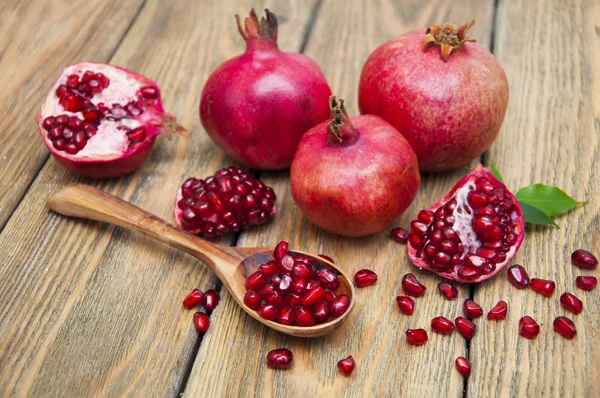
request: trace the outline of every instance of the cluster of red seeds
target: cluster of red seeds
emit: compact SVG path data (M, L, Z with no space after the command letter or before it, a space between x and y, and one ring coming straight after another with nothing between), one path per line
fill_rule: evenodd
M257 311L262 318L286 325L311 326L340 316L346 312L351 302L347 294L336 294L336 290L341 285L336 272L325 264L315 264L306 256L290 252L288 243L283 241L276 246L274 253L275 259L259 266L258 270L247 278L246 284L247 290L244 299L245 306Z
M201 312L199 311L194 314L193 319L195 329L199 332L204 333L210 328L210 320L209 316L217 306L220 300L220 295L215 290L211 289L207 290L205 293L198 289L194 289L183 301L184 308L191 309L201 306L204 308L205 312Z
M237 232L248 227L265 223L276 211L275 204L276 196L272 188L268 187L261 181L251 176L247 171L234 167L228 167L218 171L212 176L205 179L188 178L181 187L182 198L176 203L181 212L181 225L186 230L210 238L232 232Z
M44 118L43 126L48 132L48 137L55 149L67 152L69 154L76 154L86 146L88 140L97 133L98 127L103 119L118 120L129 117L141 115L146 108L154 106L158 98L158 90L150 86L142 87L138 92L138 99L129 103L124 107L119 104L113 104L109 109L104 103L93 104L91 100L95 94L99 94L110 85L110 81L104 74L86 71L80 76L73 74L68 76L66 83L59 86L56 91L59 102L65 111L74 113L81 112L82 119L75 115L69 116L65 114ZM125 126L117 127L128 134L130 147L143 141L146 137L146 131L144 127L132 129Z

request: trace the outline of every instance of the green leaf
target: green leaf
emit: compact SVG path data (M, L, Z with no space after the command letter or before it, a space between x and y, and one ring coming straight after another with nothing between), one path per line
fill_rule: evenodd
M503 179L500 173L496 167L495 166L493 162L491 162L490 165L490 169L495 178L499 181L503 183L504 183Z
M530 224L543 225L552 225L559 229L559 226L548 216L543 212L537 208L530 205L526 203L520 203L523 214L524 214L525 222Z
M583 202L577 202L562 190L556 187L542 184L532 184L519 190L516 194L517 200L522 204L527 204L540 210L548 216L551 217L558 215L564 214L579 205L584 205L588 203L587 201Z

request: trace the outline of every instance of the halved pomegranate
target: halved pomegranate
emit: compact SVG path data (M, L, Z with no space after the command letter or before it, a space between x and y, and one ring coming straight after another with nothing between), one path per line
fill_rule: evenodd
M500 182L494 177L488 168L478 164L474 170L458 182L443 199L428 209L420 212L415 220L411 222L408 251L410 259L417 267L432 271L446 278L465 283L481 282L497 274L508 264L519 248L524 236L524 218L520 207L514 195Z
M164 133L186 132L174 122L174 117L163 110L161 99L160 90L155 82L123 68L101 63L84 62L71 65L65 68L48 95L37 117L39 131L44 142L59 164L71 171L82 176L96 178L118 177L130 173L139 167L148 157L157 135Z

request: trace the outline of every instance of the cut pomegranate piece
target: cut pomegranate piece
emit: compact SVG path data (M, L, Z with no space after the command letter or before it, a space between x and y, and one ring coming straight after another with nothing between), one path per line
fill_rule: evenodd
M455 328L455 327L451 321L446 318L442 316L441 316L433 319L432 318L431 325L432 329L436 332L440 334L450 334L454 332Z
M288 369L292 366L293 356L292 352L286 348L279 348L269 351L267 354L267 367L274 369L281 369L283 370Z
M577 287L583 290L590 291L594 289L597 285L598 282L596 277L591 276L578 276L576 279L576 283Z
M587 251L582 249L578 249L572 253L571 260L572 264L584 269L594 269L597 267L598 261L596 257L591 253Z
M146 160L158 135L163 133L184 132L174 121L174 117L164 111L161 100L160 91L156 83L140 75L119 67L101 63L84 62L71 65L65 68L47 97L37 117L39 132L44 142L58 163L74 173L88 177L97 178L118 177L134 171Z
M555 282L549 280L545 280L536 278L532 278L530 284L531 289L547 297L552 296L555 290Z
M441 294L447 299L450 300L454 300L458 295L458 290L453 284L445 282L440 282L438 285L438 289Z
M408 315L412 315L414 311L414 300L411 298L407 296L397 296L396 299L397 305L400 311L405 314Z
M525 269L520 265L516 264L508 268L508 273L507 273L509 281L512 285L518 289L523 289L529 287L530 283L530 279Z
M409 257L417 267L435 272L443 277L460 282L474 283L483 281L490 278L502 270L510 261L520 247L524 234L524 218L516 198L503 184L496 179L488 169L479 164L474 170L457 183L443 199L427 210L422 210L411 224L408 242Z
M402 287L405 294L416 297L420 297L425 294L426 288L424 285L422 285L412 273L408 273L403 277L402 282Z
M212 313L217 306L220 300L220 296L215 290L211 289L210 289L205 292L205 300L204 298L203 306L208 313Z
M413 345L422 345L426 343L428 339L428 337L427 332L423 329L408 329L406 332L407 340L408 344Z
M193 289L191 293L183 300L183 306L187 309L191 309L195 307L204 302L205 296L204 294L201 290L197 289Z
M406 229L402 228L395 228L391 230L391 237L396 241L399 243L405 244L407 242L408 238L408 232Z
M483 312L481 306L474 301L470 299L466 299L463 305L463 311L466 317L470 319L476 318L482 316Z
M362 269L357 272L354 277L354 281L356 286L361 288L375 284L377 280L377 274L370 270L366 269Z
M519 334L524 337L531 340L535 338L539 334L540 328L535 320L529 316L525 316L519 320Z
M568 318L563 316L560 316L555 319L553 323L553 327L554 331L558 333L564 337L570 340L574 338L577 332L573 321Z
M196 312L193 317L193 320L195 328L198 332L204 333L205 332L209 329L210 325L210 320L207 314L200 312Z
M228 167L217 171L214 175L204 179L188 178L182 185L177 193L174 208L174 217L178 226L189 232L210 238L232 232L237 232L255 225L263 224L276 213L275 201L276 197L272 189L250 175L247 171L233 167ZM289 257L292 261L292 265L286 261L285 266L293 267L293 259L285 254L278 262L280 266ZM281 246L277 255L281 255L284 250Z
M474 323L467 319L463 317L457 317L455 320L455 324L456 328L461 335L467 339L472 339L476 331L476 327Z
M507 313L507 303L501 300L488 312L487 317L488 320L502 320L506 319Z
M355 367L355 361L353 357L352 356L348 356L347 358L340 360L337 364L338 369L346 376L350 376L353 371Z
M583 303L577 297L570 293L563 293L560 298L560 302L563 307L569 311L573 312L575 314L580 314L583 310Z
M455 361L455 365L460 374L465 377L469 377L471 373L471 367L469 362L466 358L462 357L457 357Z

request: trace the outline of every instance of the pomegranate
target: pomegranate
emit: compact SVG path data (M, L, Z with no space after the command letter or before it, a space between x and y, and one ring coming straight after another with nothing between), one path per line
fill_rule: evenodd
M438 289L441 295L445 297L446 299L451 300L455 300L458 295L458 290L453 284L445 282L440 282L438 285Z
M511 284L518 289L524 289L529 287L531 281L525 269L519 264L516 264L508 268L508 279Z
M371 54L363 68L359 85L359 107L362 114L371 114L379 116L394 126L409 142L415 151L422 171L442 171L465 165L483 153L492 143L498 134L506 112L509 95L509 86L504 70L494 56L485 48L466 35L466 31L473 25L473 21L458 28L451 24L433 25L428 29L412 31L382 45Z
M378 117L371 115L348 117L343 101L331 96L330 101L331 120L315 126L302 137L290 170L291 192L296 202L308 219L318 226L330 232L345 236L355 237L367 235L382 230L406 209L415 198L420 182L420 177L415 154L406 140L390 125Z
M457 357L455 361L455 365L460 374L465 377L469 377L471 373L471 367L469 362L466 358L462 357Z
M583 303L577 297L570 293L565 293L561 295L560 300L561 306L567 310L575 314L580 314L583 310Z
M281 52L277 43L277 17L267 9L266 16L259 21L253 9L245 20L243 29L239 18L236 14L238 29L247 46L246 52L223 63L210 75L203 88L200 105L200 117L203 127L214 142L230 156L249 167L259 169L280 169L289 167L300 139L306 131L328 117L327 104L331 91L320 68L309 58L302 54Z
M366 269L362 269L357 272L354 277L354 282L356 286L360 288L372 285L376 283L377 279L377 274L370 270Z
M233 167L228 167L217 171L214 175L204 179L189 178L183 184L177 193L174 208L174 217L178 226L189 232L210 238L232 232L237 232L255 225L263 224L276 213L275 201L276 197L272 188L268 187L261 181L251 176L247 171Z
M519 248L524 236L524 218L520 207L514 195L500 182L494 177L488 168L478 165L466 176L457 183L443 199L426 210L422 210L411 223L408 250L410 259L417 267L432 271L446 278L465 283L481 282L497 274L508 264Z
M463 311L466 317L470 319L476 318L481 316L483 315L483 311L480 305L475 302L475 301L470 299L466 299L463 305Z
M563 316L560 316L555 319L553 323L553 327L554 331L558 333L564 337L570 340L574 338L577 332L573 321L568 318Z
M530 284L531 289L547 297L552 296L555 290L555 282L553 281L535 278L532 278Z
M267 354L267 367L274 369L288 369L292 366L293 356L292 352L286 348L279 348L269 351Z
M83 62L68 66L63 71L48 95L37 117L39 132L44 142L58 163L72 172L86 177L99 178L117 177L130 173L138 168L148 157L156 138L161 133L186 132L174 122L174 117L163 110L161 99L160 90L156 83L146 77L116 66L100 63Z
M578 276L576 279L576 283L577 287L583 290L590 291L594 289L597 285L598 282L596 277L591 276Z
M193 291L184 299L182 305L183 303L184 308L189 309L191 309L195 307L200 304L203 304L205 297L204 293L201 290L197 289L193 289Z
M451 321L446 318L442 316L441 316L433 319L432 318L431 325L432 329L437 333L442 334L450 334L454 332L455 328L455 327Z
M427 332L423 329L408 329L406 332L407 340L408 344L413 345L422 345L426 343L428 339L428 337Z
M397 305L400 311L405 314L408 315L412 315L414 311L414 300L411 298L407 296L397 296L396 299Z
M402 228L395 228L391 230L391 237L399 243L405 244L407 242L408 236L408 232L406 229Z
M346 376L350 376L353 371L355 367L355 361L353 357L352 356L348 356L347 358L340 360L337 364L339 370Z
M205 332L209 329L210 325L210 320L207 314L200 312L196 312L193 317L194 324L195 328L198 332L204 333Z
M488 320L502 320L506 319L507 313L507 304L505 301L501 300L488 312L487 317Z
M591 253L587 251L582 249L578 249L572 253L571 260L572 264L584 269L594 269L597 267L598 261L596 257Z
M531 340L535 338L539 334L540 328L535 320L529 316L525 316L519 320L519 333L521 336Z

